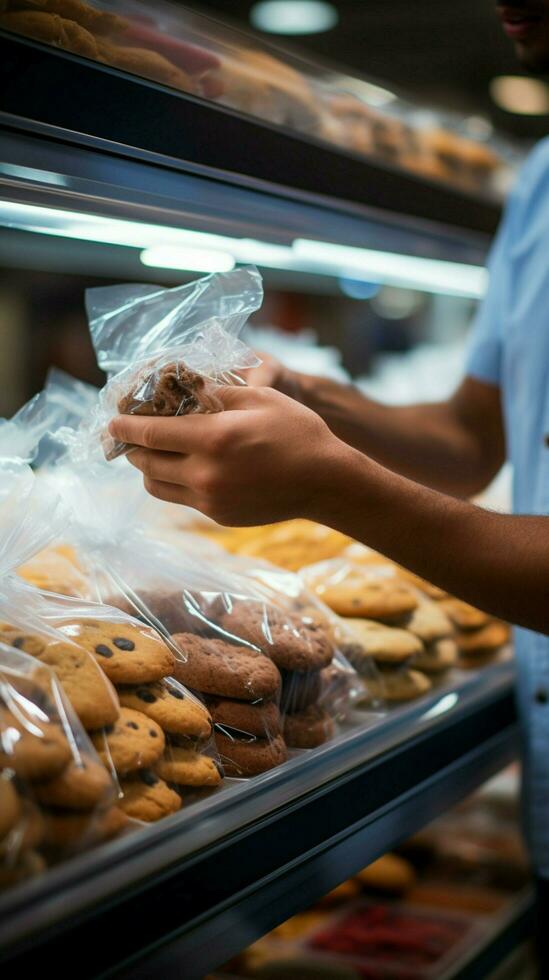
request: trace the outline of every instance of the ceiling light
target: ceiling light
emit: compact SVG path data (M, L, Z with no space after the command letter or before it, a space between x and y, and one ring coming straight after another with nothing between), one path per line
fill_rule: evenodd
M493 79L490 83L490 93L493 100L499 107L510 113L529 115L544 115L549 113L549 86L541 80L519 76L500 76Z
M140 259L143 265L150 267L211 273L216 272L226 272L232 270L235 265L235 259L231 254L213 249L205 249L177 246L160 246L147 249L141 252Z
M254 4L250 12L250 20L253 26L264 32L291 35L298 35L318 33L330 30L338 23L338 13L333 4L319 0L266 0Z

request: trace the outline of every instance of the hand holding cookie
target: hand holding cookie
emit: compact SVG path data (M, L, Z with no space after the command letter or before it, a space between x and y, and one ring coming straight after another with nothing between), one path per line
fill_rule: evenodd
M338 492L337 464L339 458L352 451L334 436L320 417L301 405L270 388L218 387L217 392L225 410L217 414L162 418L141 418L134 415L117 417L110 423L109 430L114 439L137 446L129 456L130 462L143 472L146 490L160 499L192 506L225 525L246 525L276 521L298 515L314 516L322 498L330 498Z

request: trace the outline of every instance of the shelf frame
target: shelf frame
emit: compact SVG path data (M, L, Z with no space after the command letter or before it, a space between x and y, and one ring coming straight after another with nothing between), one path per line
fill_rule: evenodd
M78 970L84 978L124 977L139 980L158 974L166 980L180 976L183 962L186 980L196 980L289 916L298 911L457 802L517 756L518 742L511 664L499 664L451 691L443 690L369 729L351 732L340 741L236 790L201 810L195 828L176 817L71 862L14 893L10 908L0 909L0 961L21 969L51 968L87 949Z

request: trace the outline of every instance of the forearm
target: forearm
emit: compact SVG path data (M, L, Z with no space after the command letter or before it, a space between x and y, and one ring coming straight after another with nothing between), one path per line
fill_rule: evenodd
M549 634L549 517L520 517L493 513L426 488L393 473L347 447L333 461L322 486L312 502L310 515L364 542L457 596L505 620Z
M389 406L378 403L364 396L353 386L345 386L329 380L305 375L295 375L301 401L321 416L339 438L389 468L425 485L456 496L467 497L479 492L491 479L499 464L485 450L479 438L479 430L470 428L457 418L454 403L421 404L406 406Z

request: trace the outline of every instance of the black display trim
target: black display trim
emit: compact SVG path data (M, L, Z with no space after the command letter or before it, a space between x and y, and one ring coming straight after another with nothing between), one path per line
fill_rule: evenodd
M492 234L497 226L501 210L497 202L430 182L416 175L371 162L268 123L262 123L228 109L48 47L0 32L0 109L14 118L34 120L70 131L75 142L83 135L173 157L177 160L209 168L225 179L248 177L296 190L372 207L382 211L430 221L464 230Z
M409 739L207 848L139 881L139 860L135 860L135 884L75 916L67 906L65 920L39 934L32 929L33 909L31 901L26 910L30 926L25 940L0 955L7 971L41 970L68 977L77 962L80 979L117 976L139 980L154 976L195 980L276 924L303 907L456 802L514 757L517 745L514 699L510 685L447 718L435 719L426 732L410 734Z

